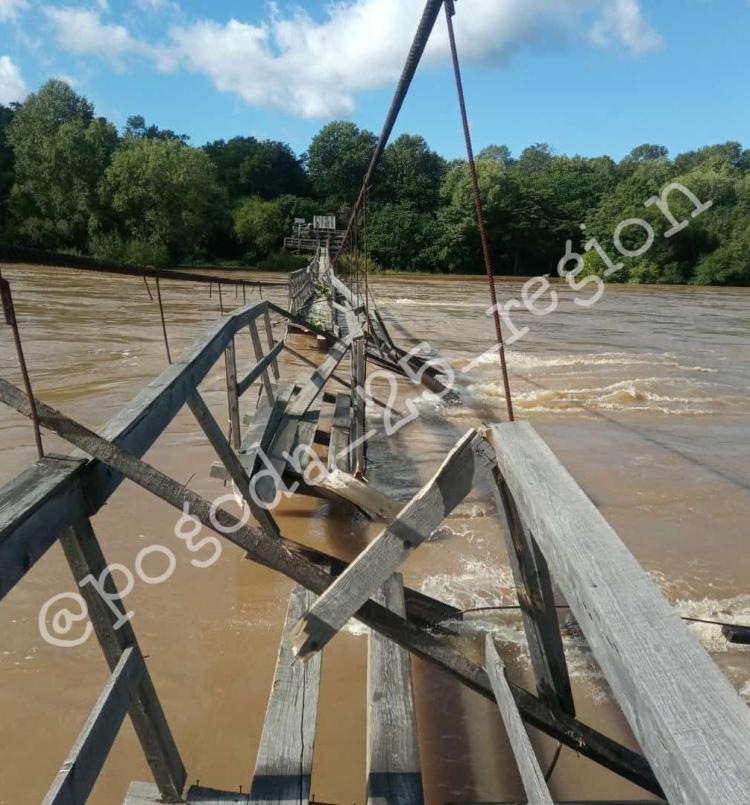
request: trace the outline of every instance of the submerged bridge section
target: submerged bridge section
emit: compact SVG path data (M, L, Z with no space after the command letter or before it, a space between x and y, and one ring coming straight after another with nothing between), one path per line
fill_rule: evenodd
M8 593L59 539L76 583L108 566L91 519L127 478L181 512L185 503L199 522L246 551L247 557L293 580L259 751L245 793L186 786L188 777L132 626L115 627L117 616L89 585L80 588L111 675L48 792L45 803L85 803L126 716L130 715L154 781L133 783L124 801L130 805L160 802L309 802L314 761L318 695L326 646L352 616L369 626L367 799L371 804L423 802L418 730L411 677L411 655L419 656L499 705L529 803L554 802L523 724L531 725L655 795L682 805L739 805L748 801L750 733L748 708L588 498L528 423L510 422L467 431L429 482L406 504L394 501L366 480L367 407L386 404L363 394L368 361L436 391L445 390L440 373L427 356L407 353L393 342L383 319L357 288L336 275L326 250L319 250L306 269L289 279L289 310L265 301L243 306L223 317L97 434L40 401L34 401L38 422L78 448L71 456L46 456L0 490L0 596ZM536 686L532 693L507 677L498 645L487 635L483 663L478 665L466 640L450 633L459 611L404 585L400 567L469 493L478 474L488 478L494 490L523 617ZM283 537L271 506L281 490L294 482L298 493L344 501L383 525L379 536L351 563ZM144 455L184 405L189 408L218 456L212 473L229 480L256 523L243 525L222 508L212 518L211 503L142 460ZM578 720L553 597L554 582L577 618L643 753L632 751ZM214 418L198 391L202 381L221 358L225 364L228 430ZM7 380L0 380L0 401L31 417L31 400ZM286 352L313 364L307 380L286 381L282 357ZM305 357L292 343L302 332L324 349L320 363ZM248 337L256 360L240 372L235 340ZM242 417L240 403L255 389L255 410ZM272 312L287 324L279 339L271 327Z

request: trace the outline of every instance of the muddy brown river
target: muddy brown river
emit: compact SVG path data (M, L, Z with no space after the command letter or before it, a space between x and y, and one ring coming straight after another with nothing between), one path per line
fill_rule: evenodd
M517 415L532 422L678 610L685 616L750 624L750 552L746 551L750 498L750 291L735 289L610 286L600 303L586 310L563 288L559 309L545 318L518 312L515 322L530 331L509 350L509 364ZM225 542L219 562L199 569L174 532L177 514L126 481L93 521L108 561L131 569L141 548L158 543L173 551L178 566L164 584L136 583L125 601L192 782L216 788L248 791L291 583L245 560L239 550ZM2 272L11 282L36 395L93 428L100 427L166 366L158 309L139 280L43 268L11 267ZM77 647L52 646L40 634L39 611L51 596L75 589L60 547L54 546L0 604L0 804L23 805L40 802L109 675L94 636ZM425 340L452 363L464 404L449 408L402 383L398 403L415 398L420 417L393 436L377 435L369 445L370 481L386 493L405 501L430 477L454 442L471 427L504 418L502 386L495 356L478 357L494 343L485 286L480 279L380 278L372 286L394 337L408 347ZM426 800L430 805L522 799L521 785L494 705L416 659L413 665ZM465 609L515 602L501 528L488 489L478 487L404 567L406 583ZM312 787L316 801L343 805L364 802L366 630L353 622L325 649ZM379 530L343 505L296 498L280 507L278 519L284 534L349 559ZM208 474L213 454L191 415L183 410L147 455L147 460L211 499L228 491ZM582 638L573 629L564 639L580 719L631 745L633 741ZM554 799L648 799L642 791L565 748L549 782ZM219 313L217 292L181 282L163 284L171 351L179 355ZM478 647L485 630L496 632L513 680L532 686L520 618L512 611L468 613L460 632ZM95 803L120 803L130 781L151 779L133 730L127 719L91 798ZM36 459L32 433L26 420L4 408L0 412L0 482L6 482ZM690 626L740 693L750 701L750 647L729 645L715 625ZM219 421L226 422L221 361L201 388ZM0 326L0 376L21 384L9 330ZM531 730L544 768L554 756L556 742ZM497 287L501 298L520 295L520 281L502 280ZM311 371L287 356L282 371L290 377ZM238 345L241 368L251 363L251 344ZM44 435L48 451L69 452L63 442ZM297 337L296 346L320 361L315 345ZM153 577L165 569L157 556L145 560ZM229 308L242 302L225 288L223 301ZM287 295L276 288L269 297L283 304ZM370 424L382 423L373 409Z

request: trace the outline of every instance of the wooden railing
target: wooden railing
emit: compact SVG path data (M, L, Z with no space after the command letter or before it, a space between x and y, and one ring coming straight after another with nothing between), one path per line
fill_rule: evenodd
M0 489L0 599L15 586L56 541L60 540L72 573L88 608L88 614L112 674L92 713L45 799L45 804L84 803L93 786L124 717L129 712L163 802L181 802L187 776L129 620L117 616L91 585L79 585L85 577L106 578L107 591L117 609L123 608L90 519L109 500L124 478L113 468L79 451L67 457L46 456ZM199 342L150 384L101 430L105 441L137 458L147 451L186 403L220 457L231 470L237 467L236 453L240 438L239 398L261 378L270 396L269 372L278 377L277 359L284 344L273 342L268 302L259 302L240 309L216 322ZM198 388L222 354L225 359L230 436L228 440L198 393ZM238 380L234 337L248 327L257 362ZM268 350L266 354L257 328L263 320ZM12 387L2 380L6 403L13 399Z

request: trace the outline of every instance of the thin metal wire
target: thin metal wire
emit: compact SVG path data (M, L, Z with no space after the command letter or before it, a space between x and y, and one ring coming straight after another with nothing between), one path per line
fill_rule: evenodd
M482 201L479 185L461 72L453 23L455 8L453 0L445 0L445 10L452 58L466 147L469 170L471 179L475 210L482 248L490 295L500 359L503 383L504 384L508 417L511 422L515 419L508 372L501 318L499 313L494 274L490 252Z
M143 278L144 284L148 293L150 301L154 302L153 301L153 296L152 294L145 275L144 273Z
M156 285L159 308L164 341L168 363L171 364L172 362L165 319L164 311L160 287L159 277L157 274L156 279Z
M38 455L40 459L45 456L41 435L41 430L34 395L26 362L9 282L3 278L0 271L0 292L6 322L11 328L18 360L29 404L35 439Z

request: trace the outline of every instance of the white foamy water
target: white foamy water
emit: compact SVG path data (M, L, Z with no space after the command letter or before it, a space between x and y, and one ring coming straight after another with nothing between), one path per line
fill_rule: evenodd
M454 624L458 631L468 636L480 636L489 632L514 652L515 661L530 668L527 642L520 611L512 608L494 611L480 611L486 607L514 607L517 603L514 581L510 567L495 565L473 557L465 557L456 573L439 573L425 577L420 585L421 591L463 610L481 609L476 612L466 612L463 622ZM690 581L669 579L660 573L651 573L652 578L680 616L750 626L750 594L721 598L700 597L696 598L672 597L675 591L691 589ZM571 622L574 628L562 629L562 639L571 678L585 685L588 693L596 703L603 703L611 699L610 691L584 636L576 626L568 609L563 607L557 612L562 627ZM731 643L723 637L720 625L686 622L687 627L711 654L744 659L748 647ZM724 669L730 676L743 697L750 703L750 679L746 679L747 670L725 662Z
M526 413L547 413L626 410L668 414L699 415L709 414L743 406L744 400L733 395L719 396L715 387L685 378L640 377L599 386L589 386L570 388L548 388L514 392L514 407ZM468 391L478 399L490 400L503 395L500 383L489 382L469 386Z

